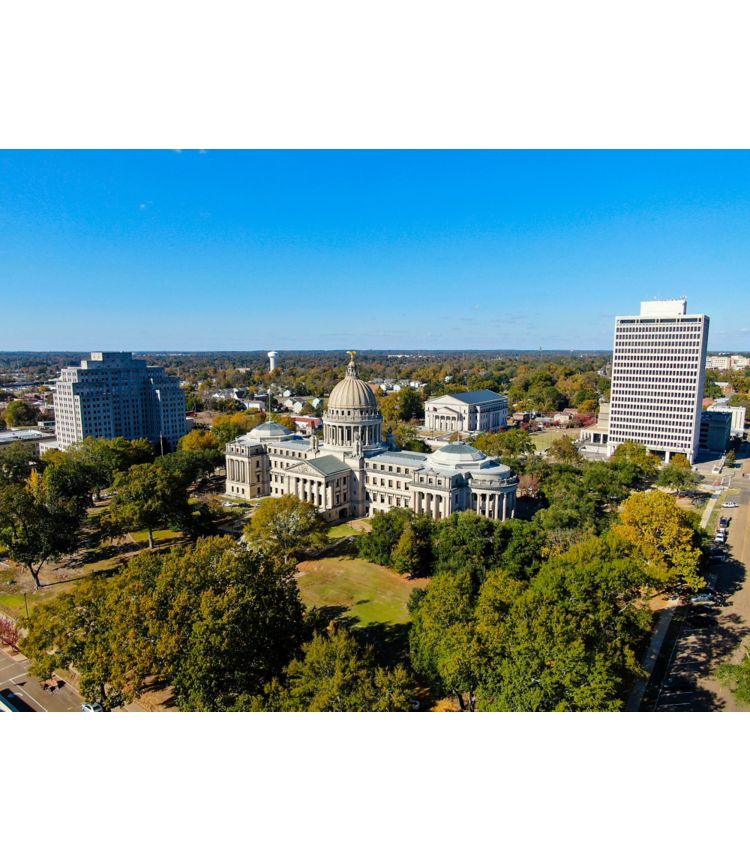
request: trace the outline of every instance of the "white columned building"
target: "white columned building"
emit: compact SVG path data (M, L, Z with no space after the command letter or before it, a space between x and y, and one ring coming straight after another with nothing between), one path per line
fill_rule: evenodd
M269 421L226 445L227 495L245 499L292 494L315 505L325 518L332 522L400 507L441 520L455 512L470 510L488 518L501 520L514 516L518 479L509 467L464 443L447 445L432 454L390 450L382 439L382 419L375 396L367 384L358 378L353 352L344 378L332 389L323 421L323 442L315 436L305 438ZM485 402L484 392L478 400Z

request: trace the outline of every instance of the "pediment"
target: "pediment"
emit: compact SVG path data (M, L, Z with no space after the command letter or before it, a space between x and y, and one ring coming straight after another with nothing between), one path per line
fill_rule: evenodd
M288 473L292 473L298 475L302 475L316 477L321 477L320 471L308 463L303 461L285 470Z

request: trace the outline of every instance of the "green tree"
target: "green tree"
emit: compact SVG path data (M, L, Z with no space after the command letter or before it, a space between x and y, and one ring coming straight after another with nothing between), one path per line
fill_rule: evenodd
M716 676L719 681L728 686L735 696L738 702L745 705L750 704L750 652L746 648L746 653L740 663L726 663L721 665L716 671Z
M81 526L85 511L77 501L62 497L44 481L39 473L34 473L25 484L9 483L0 486L0 541L5 547L9 558L27 568L34 581L36 591L40 586L40 570L45 563L75 550L79 544Z
M725 460L725 466L731 468L735 467L736 461L736 451L732 449L727 452Z
M243 548L228 538L210 538L191 546L176 548L163 556L142 554L131 560L122 573L106 579L86 580L75 590L39 607L30 620L24 650L32 659L32 672L46 678L55 670L75 668L80 676L82 693L105 702L109 706L134 699L150 684L171 684L181 710L227 710L243 695L257 695L298 652L306 630L303 610L292 569Z
M453 514L449 517L436 523L434 528L433 549L435 560L435 570L440 571L460 570L470 572L477 582L482 579L487 569L492 566L498 546L496 542L497 534L497 524L470 511Z
M30 477L32 470L40 466L40 461L34 452L33 443L15 442L0 448L0 480L13 483L23 483Z
M286 563L304 549L325 544L327 537L327 525L313 504L291 495L284 495L277 498L269 498L262 501L245 527L244 535L249 545L279 557Z
M475 695L480 669L477 652L474 585L470 573L463 571L445 571L435 575L425 591L415 590L410 601L411 625L409 635L411 661L415 671L423 675L438 693L455 696L462 710L475 710Z
M424 577L430 575L432 566L432 520L426 516L417 516L407 521L400 537L391 554L391 562L394 568L399 572L408 574L412 577Z
M159 525L172 524L183 525L190 514L187 493L187 486L184 480L180 480L160 462L135 465L117 475L113 485L113 498L110 506L104 517L107 525L119 532L140 529L147 529L149 549L153 548L153 532Z
M392 553L397 545L405 528L407 523L414 516L408 509L395 508L387 512L376 512L371 520L371 531L359 539L359 554L364 558L374 563L384 565L390 565Z
M478 695L482 710L525 711L604 711L621 709L627 690L640 672L637 655L650 629L650 613L642 606L640 596L645 580L639 564L631 558L617 537L607 536L586 540L544 564L538 575L524 591L519 591L506 579L487 578L477 601L480 634L481 680Z
M661 463L659 457L649 452L642 444L632 441L626 441L619 445L612 456L611 461L618 465L630 465L635 471L635 479L639 485L649 485L656 479Z
M480 434L472 441L472 445L487 455L492 457L520 459L534 453L535 447L531 435L526 431L514 428L501 433L488 433Z
M402 450L412 451L422 453L429 453L431 449L418 435L414 426L406 424L398 424L394 431L394 438L398 447Z
M414 694L414 685L402 664L390 670L377 666L371 646L361 647L350 633L342 629L329 636L317 634L312 640L304 645L302 658L294 660L287 666L281 679L270 682L262 696L244 697L234 708L239 710L364 712L410 711L410 700Z
M554 461L558 463L577 466L583 463L584 459L572 439L567 435L562 435L555 439L550 445L547 452L548 456Z
M4 412L3 418L8 426L17 427L31 426L36 424L39 419L40 414L39 409L23 400L14 400L9 403Z
M680 463L670 462L661 469L656 482L658 486L664 487L676 490L678 495L687 490L692 489L698 484L699 478L693 473L689 463L685 467Z

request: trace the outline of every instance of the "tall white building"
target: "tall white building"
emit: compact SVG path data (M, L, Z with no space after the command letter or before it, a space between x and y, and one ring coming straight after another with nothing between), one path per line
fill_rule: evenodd
M186 431L185 414L185 397L177 378L166 374L164 368L147 365L145 360L133 358L130 352L91 352L91 359L83 360L80 365L63 368L57 382L53 401L54 405L57 445L63 449L87 437L139 439L144 437L167 451L173 450Z
M642 444L668 461L673 454L682 453L692 462L698 449L699 433L705 373L709 318L702 314L688 314L686 299L664 301L647 301L641 303L640 315L616 317L615 325L609 427L607 450L610 455L623 441L632 440Z

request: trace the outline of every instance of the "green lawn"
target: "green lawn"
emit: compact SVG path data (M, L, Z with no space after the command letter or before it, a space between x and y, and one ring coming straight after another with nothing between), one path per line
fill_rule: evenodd
M580 435L580 428L575 428L567 429L545 430L538 433L529 434L538 452L547 449L552 442L564 435L569 436L575 440Z
M356 619L356 626L365 626L372 623L389 624L402 624L408 621L407 601L412 590L418 583L411 582L387 568L359 559L336 557L303 562L299 567L298 583L303 601L309 607L341 606L346 608L345 615Z
M76 586L76 582L64 582L44 587L37 591L28 592L27 597L29 614L33 612L34 608L40 604L51 600L65 591L69 591ZM26 606L23 593L0 593L0 609L21 620L25 618Z
M334 540L342 537L355 536L361 534L362 532L355 529L347 523L343 523L331 527L328 532L329 539Z

